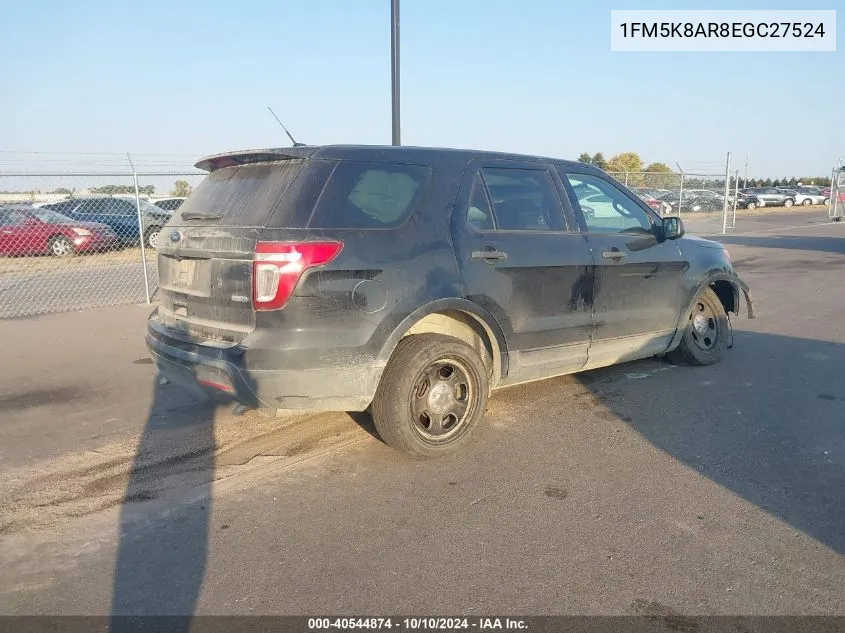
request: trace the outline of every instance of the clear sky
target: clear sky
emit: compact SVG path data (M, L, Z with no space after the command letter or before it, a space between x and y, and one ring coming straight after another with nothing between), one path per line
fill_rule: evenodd
M829 0L743 2L719 1L487 0L402 0L402 143L492 149L574 158L580 153L636 151L647 161L678 162L688 171L723 171L726 151L731 151L740 169L749 157L749 176L827 175L845 153L845 58L840 35L836 53L614 53L610 51L610 10L675 8L836 9L840 2ZM170 155L175 162L206 153L289 144L265 107L270 104L299 141L310 143L390 143L390 0L133 0L32 0L2 3L3 35L0 39L0 134L1 170L16 170L8 152L131 152L141 155Z

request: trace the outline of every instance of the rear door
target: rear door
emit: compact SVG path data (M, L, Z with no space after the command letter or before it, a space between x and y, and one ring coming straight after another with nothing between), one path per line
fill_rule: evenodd
M608 177L575 166L559 168L573 205L579 214L592 252L592 260L595 266L594 305L595 330L586 368L603 366L664 351L672 339L679 319L685 267L677 242L658 240L656 228L662 221L635 197Z
M761 199L768 205L777 205L781 204L783 200L783 196L778 191L778 190L772 187L766 187L762 189L760 194L758 194Z
M545 164L502 161L488 162L471 162L459 194L452 221L452 230L465 296L490 312L502 328L507 343L509 356L508 384L576 371L585 365L592 329L592 264L586 239L578 230L554 170Z

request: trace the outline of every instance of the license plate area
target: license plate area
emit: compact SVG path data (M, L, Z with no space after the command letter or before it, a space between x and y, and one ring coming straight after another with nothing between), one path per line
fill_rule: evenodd
M209 297L211 293L211 261L207 259L187 258L178 258L166 255L160 255L159 264L160 285L163 289L182 294L203 297Z

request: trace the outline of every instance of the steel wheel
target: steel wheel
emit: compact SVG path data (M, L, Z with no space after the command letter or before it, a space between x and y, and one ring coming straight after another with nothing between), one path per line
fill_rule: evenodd
M73 244L65 236L57 236L52 239L49 244L50 253L58 257L65 257L74 253Z
M439 442L459 433L466 420L475 396L475 390L469 376L469 372L462 362L453 358L443 358L432 363L419 374L410 395L410 408L415 431L426 441Z
M713 351L719 342L722 335L719 319L712 309L700 300L695 306L690 317L691 325L690 332L695 345L701 350L708 353Z
M161 230L156 228L149 231L147 235L147 246L153 249L157 249L158 238Z

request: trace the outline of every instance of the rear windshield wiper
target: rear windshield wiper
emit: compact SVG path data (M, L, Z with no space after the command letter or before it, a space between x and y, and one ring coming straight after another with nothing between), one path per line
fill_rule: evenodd
M214 220L221 219L223 214L215 213L189 212L185 212L180 215L183 220Z

